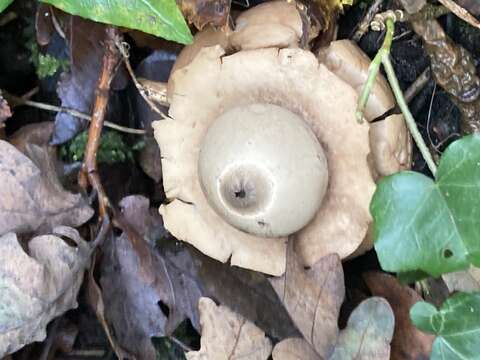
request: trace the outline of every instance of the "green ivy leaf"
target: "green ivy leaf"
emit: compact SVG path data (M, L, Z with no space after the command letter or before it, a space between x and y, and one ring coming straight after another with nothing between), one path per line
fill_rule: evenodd
M14 0L0 0L0 12L1 12L7 8L13 1Z
M422 174L410 171L398 173L380 181L371 203L370 209L374 219L375 239L375 246L382 268L387 271L396 272L424 272L435 277L445 273L467 268L471 262L474 266L480 266L480 135L471 135L452 143L443 154L437 172L435 182Z
M437 335L434 342L430 359L454 360L459 359L467 360L480 358L480 292L474 293L457 293L446 300L443 304L440 311L430 304L425 302L418 302L410 309L410 316L416 327L423 331Z
M192 36L188 27L175 1L176 0L40 0L53 5L66 12L99 22L140 30L163 38L185 44L192 43Z

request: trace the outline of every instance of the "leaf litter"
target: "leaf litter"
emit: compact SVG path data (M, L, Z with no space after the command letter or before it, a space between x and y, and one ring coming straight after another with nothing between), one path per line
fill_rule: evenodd
M344 329L338 329L338 319L344 298L348 301L350 288L345 290L342 265L337 255L331 253L309 268L303 268L291 246L287 260L287 271L283 277L273 278L215 262L187 245L177 243L165 230L161 218L145 196L128 196L121 201L115 225L120 231L110 233L92 261L92 248L69 227L80 227L92 217L93 211L84 197L64 190L58 178L55 149L47 147L53 124L36 127L25 126L10 140L17 148L0 141L0 178L3 213L0 219L0 244L5 250L0 253L0 281L6 283L12 269L21 281L10 281L0 303L16 303L6 310L0 306L0 316L8 320L0 322L0 354L13 352L25 344L45 337L45 326L54 318L75 306L84 271L89 268L87 290L92 305L112 347L120 358L155 359L158 355L151 338L168 336L187 319L201 336L201 349L187 352L187 358L225 359L225 353L232 358L245 354L248 359L266 359L271 354L274 359L427 359L434 337L418 330L408 316L408 309L422 299L415 291L387 274L369 273L363 275L372 295L353 310ZM101 38L105 26L54 11L66 27L71 54L71 72L63 75L58 90L63 105L87 112L91 109L103 51ZM230 10L230 1L181 1L189 21L200 29L208 24L226 25ZM439 311L430 307L418 308L414 322L420 329L437 334L434 349L452 343L449 335L423 325L421 319L437 319L439 314L451 317L452 304L477 306L476 294L469 297L451 297ZM464 271L442 276L451 292L478 290L478 268L471 267ZM68 140L85 125L70 115L62 113L57 116L53 139L58 144ZM162 178L159 150L151 142L144 149L140 163L146 173L159 185ZM47 21L37 25L40 43L45 46L58 25ZM0 101L0 123L12 115L8 104ZM475 2L465 0L458 2L474 15L477 11ZM6 329L19 324L14 341ZM469 322L462 318L457 324L460 332ZM64 297L50 296L64 288L68 289ZM152 122L147 110L145 117L144 125ZM41 307L35 302L46 299ZM28 272L31 268L47 270Z

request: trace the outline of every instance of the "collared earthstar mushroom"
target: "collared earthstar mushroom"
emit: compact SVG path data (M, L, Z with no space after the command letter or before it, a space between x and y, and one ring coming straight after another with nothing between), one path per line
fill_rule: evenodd
M358 93L367 76L369 60L357 46L346 40L334 42L316 56L310 51L293 47L290 40L278 38L226 56L225 49L244 48L237 42L233 47L229 39L233 34L223 36L210 29L197 35L202 39L200 47L195 41L180 54L168 85L169 119L154 122L155 136L161 149L164 187L169 203L160 207L166 228L177 238L188 242L210 257L242 267L279 276L285 271L286 239L295 233L296 246L306 265L312 265L327 253L337 252L343 259L355 252L365 239L372 220L369 211L369 204L375 188L374 179L407 168L410 163L410 141L401 115L373 123L356 123L355 114ZM373 89L365 114L368 120L376 119L394 106L393 97L384 79L379 77ZM245 32L249 22L244 22L241 31Z

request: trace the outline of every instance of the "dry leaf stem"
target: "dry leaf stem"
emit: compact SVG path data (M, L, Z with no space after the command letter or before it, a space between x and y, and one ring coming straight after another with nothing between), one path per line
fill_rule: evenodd
M120 55L115 45L116 40L121 36L117 28L110 26L106 28L105 50L102 63L102 67L96 91L96 96L92 113L92 119L88 133L88 139L85 151L84 162L79 177L79 184L85 190L89 183L97 193L99 204L99 214L100 218L104 218L107 214L107 210L110 206L109 201L102 184L97 169L97 160L96 156L99 148L102 131L109 98L110 85L113 78L118 67Z

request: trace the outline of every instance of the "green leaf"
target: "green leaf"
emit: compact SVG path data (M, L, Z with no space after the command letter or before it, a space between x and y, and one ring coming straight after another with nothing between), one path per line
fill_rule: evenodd
M13 1L14 0L0 0L0 12L1 12L7 8Z
M445 273L467 268L471 262L475 266L480 266L480 135L470 135L451 144L441 158L436 177L436 182L421 174L409 171L395 174L380 181L371 203L370 209L374 219L375 239L375 246L382 268L387 271L396 272L406 272L423 271L435 277Z
M480 359L480 292L474 293L457 293L446 300L439 311L433 305L423 302L416 303L410 310L410 316L413 322L420 330L437 335L433 345L431 356L430 360Z
M163 38L185 44L192 43L192 36L188 27L175 1L176 0L40 0L57 7L66 12L99 22L140 30Z

